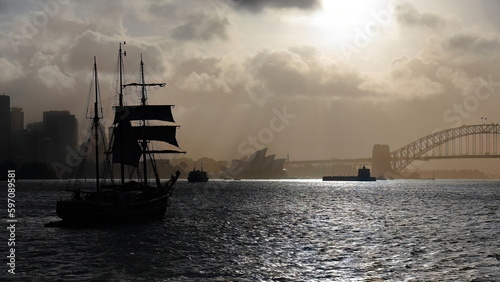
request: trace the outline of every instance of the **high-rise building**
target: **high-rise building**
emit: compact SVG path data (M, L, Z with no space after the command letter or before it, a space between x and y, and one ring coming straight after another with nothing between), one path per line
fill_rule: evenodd
M24 113L22 108L18 107L12 107L11 110L11 129L13 132L15 131L24 129Z
M31 131L36 132L42 132L43 130L43 122L35 122L27 124L26 128Z
M10 100L10 97L5 95L0 95L0 164L10 159L10 155L11 127Z
M52 150L48 150L42 146L43 132L43 122L34 122L26 125L26 129L19 132L18 137L19 147L22 152L18 154L24 157L23 161L28 163L33 162L48 162L48 155L52 160Z
M47 111L43 113L43 134L45 138L51 140L45 140L46 145L50 143L53 151L53 159L45 161L55 161L64 164L69 161L70 156L75 156L74 152L77 150L78 134L78 130L77 121L74 115L71 115L69 111Z
M11 118L11 158L16 164L20 165L25 163L29 155L29 151L32 147L26 142L29 138L28 132L24 130L24 116L23 109L18 107L12 107L10 112Z

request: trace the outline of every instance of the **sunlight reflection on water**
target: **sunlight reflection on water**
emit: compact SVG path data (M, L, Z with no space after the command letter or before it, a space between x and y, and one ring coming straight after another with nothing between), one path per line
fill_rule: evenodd
M164 220L133 225L78 229L44 228L42 224L55 219L55 201L65 194L54 188L65 188L62 182L35 181L19 182L19 275L26 281L64 280L159 281L211 280L232 279L297 281L302 280L344 281L389 280L443 280L447 281L483 279L488 282L500 279L500 244L497 238L500 224L500 198L499 181L424 181L328 182L304 180L270 181L219 181L204 183L179 182Z

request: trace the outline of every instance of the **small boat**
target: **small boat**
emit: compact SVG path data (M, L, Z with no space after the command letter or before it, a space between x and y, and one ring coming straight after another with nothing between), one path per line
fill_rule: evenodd
M201 170L196 170L195 166L192 171L189 173L188 180L190 182L207 182L209 179L207 174L204 170L203 172L203 168L201 165Z
M154 154L186 153L180 149L175 137L177 125L175 125L171 109L174 105L147 105L146 88L152 86L164 87L165 83L157 83L147 84L144 79L144 64L141 57L141 71L142 77L140 83L122 84L122 57L123 53L120 42L119 57L120 86L118 104L115 108L115 114L108 151L106 152L105 171L112 175L113 171L121 171L119 180L112 177L103 176L100 168L99 139L103 135L100 123L102 110L99 104L100 97L97 76L97 64L94 56L94 70L95 100L93 110L91 133L87 144L93 144L95 152L95 191L83 191L79 188L73 187L73 194L70 198L57 201L56 212L63 222L69 225L84 225L115 222L124 223L161 218L165 215L169 198L181 172L171 170L172 175L166 183L161 183L154 158ZM134 106L124 106L122 90L127 87L139 87L141 104ZM159 141L167 143L168 150L161 150L157 148L152 148L151 141ZM148 178L151 173L155 176L155 185L151 185ZM165 123L161 125L150 125L149 120ZM126 179L125 174L135 178ZM57 226L51 224L45 226Z
M358 175L356 176L325 176L323 177L323 181L376 181L376 177L371 177L370 174L370 169L367 169L363 164L363 168L358 169Z

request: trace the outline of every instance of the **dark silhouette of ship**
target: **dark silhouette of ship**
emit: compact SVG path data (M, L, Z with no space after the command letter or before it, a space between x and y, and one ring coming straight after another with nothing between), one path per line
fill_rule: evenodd
M363 168L358 169L358 175L356 176L325 176L323 177L323 181L376 181L376 177L371 177L370 174L370 169L367 169L363 164Z
M141 57L141 73L142 77L140 83L122 84L122 53L123 54L120 42L119 57L120 86L119 97L119 103L115 110L115 116L113 124L112 136L107 154L104 171L113 172L118 165L120 173L120 180L101 179L99 163L99 148L100 124L100 114L102 110L99 106L100 98L97 77L97 67L94 59L95 98L92 121L92 133L88 139L95 138L91 144L95 145L96 170L95 191L87 192L74 188L72 197L68 199L57 201L56 211L63 223L86 225L107 222L128 222L162 218L166 212L169 197L180 174L177 170L166 183L161 183L158 174L154 154L186 153L179 148L175 135L177 126L174 121L171 109L174 105L147 105L147 99L146 88L150 86L164 87L165 83L157 83L147 84L144 79L144 64ZM134 106L124 106L122 90L127 87L139 87L141 94L141 104ZM160 141L168 144L168 150L161 150L157 148L152 148L151 141ZM137 177L133 180L124 178L126 172L135 171ZM151 185L148 178L150 173L148 168L155 177L155 185ZM163 123L163 125L149 125L152 120Z
M189 173L188 178L187 178L189 182L207 182L209 179L207 173L208 172L203 171L203 167L201 165L201 170L196 170L195 166L192 171Z

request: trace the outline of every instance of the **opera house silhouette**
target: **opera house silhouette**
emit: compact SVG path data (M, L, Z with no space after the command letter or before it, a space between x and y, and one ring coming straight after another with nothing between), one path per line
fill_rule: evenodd
M233 178L250 179L259 179L282 178L287 178L286 170L282 167L287 159L275 159L275 154L266 156L268 148L264 148L255 152L249 156L239 159L232 160L230 167L223 167L222 169L223 173Z

